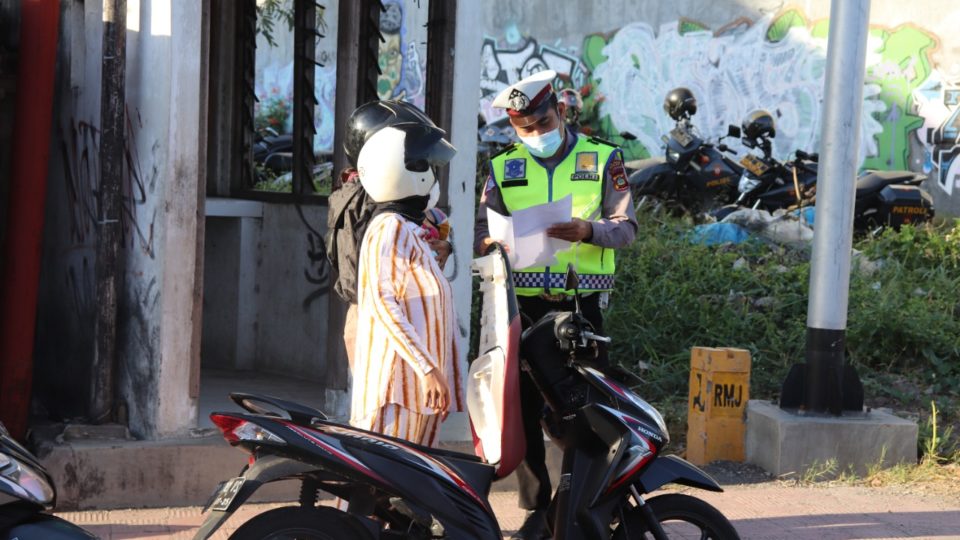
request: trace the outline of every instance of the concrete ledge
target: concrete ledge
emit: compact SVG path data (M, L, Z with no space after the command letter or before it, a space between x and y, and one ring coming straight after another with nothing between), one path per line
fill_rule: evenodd
M210 217L262 218L263 214L263 203L258 201L225 198L207 197L205 204L205 216Z
M770 402L751 400L747 407L746 460L778 476L791 473L801 474L815 465L822 465L831 460L836 460L839 472L851 470L858 474L865 474L868 468L882 462L883 468L902 463L915 463L917 458L917 445L918 429L915 423L878 410L842 417L821 417L797 415L783 410Z
M247 454L230 446L217 434L203 437L153 441L113 440L76 440L58 444L43 444L41 461L53 477L58 496L57 511L202 505L221 481L237 476L247 461ZM298 482L279 482L262 487L253 498L253 502L272 502L296 500L299 487ZM547 443L547 462L552 474L559 470L562 461L560 450L551 443ZM473 453L472 441L441 441L440 447L465 453ZM493 484L493 491L516 490L515 474Z

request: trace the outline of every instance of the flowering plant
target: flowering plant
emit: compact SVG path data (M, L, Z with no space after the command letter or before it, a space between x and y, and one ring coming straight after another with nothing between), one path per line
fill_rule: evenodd
M286 123L290 115L291 109L290 101L284 97L273 92L269 97L261 101L258 105L255 115L254 123L256 131L261 131L267 128L271 128L278 133L284 132Z

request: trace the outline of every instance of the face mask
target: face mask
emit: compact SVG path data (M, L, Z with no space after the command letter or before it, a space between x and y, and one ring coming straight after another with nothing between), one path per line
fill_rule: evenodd
M542 135L538 135L526 137L520 137L521 141L534 156L541 158L547 158L553 156L561 146L563 139L561 132L560 127Z
M432 187L429 193L429 198L427 203L426 210L434 208L438 202L440 197L440 192L439 183L435 182Z

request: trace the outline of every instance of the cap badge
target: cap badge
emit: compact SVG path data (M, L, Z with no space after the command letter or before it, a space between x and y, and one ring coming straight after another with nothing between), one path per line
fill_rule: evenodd
M524 93L517 89L513 89L510 94L508 100L510 108L519 111L526 109L530 104L530 100Z

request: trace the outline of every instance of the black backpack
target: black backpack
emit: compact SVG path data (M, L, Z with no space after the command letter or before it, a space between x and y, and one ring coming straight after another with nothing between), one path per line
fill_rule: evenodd
M337 271L338 276L333 289L341 298L349 303L356 304L358 300L357 282L358 278L358 263L359 253L366 228L374 214L374 202L363 188L358 179L345 183L328 197L329 210L327 223L328 227L326 238L327 256L331 264Z

